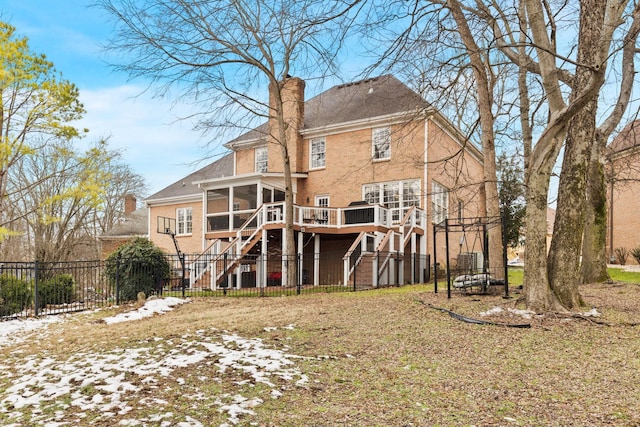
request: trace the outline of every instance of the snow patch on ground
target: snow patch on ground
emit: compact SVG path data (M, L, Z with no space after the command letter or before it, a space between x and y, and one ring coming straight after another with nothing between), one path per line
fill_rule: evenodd
M503 309L502 307L496 306L486 311L478 313L481 317L485 317L499 314L505 312L505 311L514 315L522 317L526 319L530 319L536 315L535 311L528 310L522 310L511 308ZM579 313L583 316L588 317L600 317L601 313L595 308L592 308L589 312Z
M159 411L143 418L124 418L116 424L123 426L172 426L197 427L205 425L198 420L172 412L170 403L165 400L148 396L160 387L161 382L174 381L184 395L193 400L209 400L227 419L225 427L239 424L242 417L254 414L253 408L264 402L258 398L247 398L237 393L223 393L218 396L208 396L192 385L188 385L182 375L174 375L175 370L181 368L196 369L203 364L215 366L220 374L232 371L244 379L238 385L260 383L271 388L270 397L275 399L281 396L291 382L298 386L307 385L308 377L295 367L293 360L300 357L265 346L260 339L246 339L237 335L212 328L169 340L156 337L138 343L131 348L75 353L65 359L55 358L43 353L29 356L14 354L4 359L0 367L8 381L4 390L0 392L0 412L7 425L44 425L52 427L66 425L83 425L86 418L103 421L138 410L148 414L151 407ZM25 321L10 321L1 323L0 345L8 345L27 339L35 331L44 331L47 325L63 320L60 315ZM136 320L169 311L175 306L187 302L177 298L149 299L143 308L104 319L107 324ZM197 376L203 383L217 379ZM293 329L293 324L282 329Z
M107 324L111 324L129 321L138 320L158 314L162 314L173 309L176 306L187 302L189 301L173 297L168 297L166 298L156 298L147 300L143 306L136 310L122 313L115 316L109 317L103 319Z
M590 311L582 313L583 316L588 317L600 317L601 315L601 314L595 307L590 310Z
M506 310L501 307L496 306L484 312L479 313L480 317L485 317L502 313L506 311L507 312L513 315L521 317L525 319L530 319L537 314L533 311L529 310L523 310L511 308L507 308Z
M50 316L34 319L0 321L0 347L18 344L26 340L35 333L38 333L44 336L49 325L55 323L61 322L66 318L63 316Z

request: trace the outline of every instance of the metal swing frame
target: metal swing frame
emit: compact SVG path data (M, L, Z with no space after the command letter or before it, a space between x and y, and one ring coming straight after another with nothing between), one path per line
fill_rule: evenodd
M451 275L449 234L452 232L462 232L465 240L467 232L473 232L477 235L474 241L474 247L479 233L482 237L482 250L483 258L482 273L486 278L485 283L481 284L482 294L487 294L489 283L489 274L487 268L489 259L488 246L489 240L487 230L492 227L500 226L502 231L502 242L503 248L502 255L504 267L504 297L509 298L507 254L506 245L505 222L503 218L499 217L478 217L476 218L460 218L456 221L451 221L447 219L438 224L433 225L434 284L434 292L438 293L438 275L437 250L437 237L438 233L444 231L445 235L446 263L447 297L451 298L452 279Z

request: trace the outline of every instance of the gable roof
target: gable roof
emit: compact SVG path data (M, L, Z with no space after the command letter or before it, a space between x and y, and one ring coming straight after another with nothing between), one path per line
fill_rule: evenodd
M418 94L392 75L381 76L335 86L306 101L304 105L304 126L302 132L310 130L370 119L427 110L432 106ZM183 178L144 200L148 203L167 199L201 197L201 189L193 183L233 175L233 154L231 153L224 157ZM265 139L268 127L266 122L224 144L229 148L233 148L235 144L243 145L248 143L252 144Z
M369 119L429 109L431 105L418 94L392 75L381 76L335 86L306 101L304 105L304 124L302 132L318 128ZM267 123L263 123L257 127L228 142L225 146L231 148L236 144L240 145L249 141L259 141L265 138L268 131Z
M112 228L101 235L100 239L106 240L110 239L125 238L136 236L148 236L148 210L145 208L141 208L125 215L123 219L112 227Z
M310 99L305 105L304 126L305 130L348 122L412 111L430 107L429 103L424 100L421 96L392 75L382 76L336 86Z
M233 175L234 168L233 161L233 153L229 153L221 158L166 187L158 192L145 199L147 203L169 198L194 196L201 197L202 191L194 182L215 178L219 178Z

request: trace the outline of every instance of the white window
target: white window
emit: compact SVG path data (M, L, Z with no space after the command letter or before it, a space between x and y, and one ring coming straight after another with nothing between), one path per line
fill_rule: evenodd
M363 198L367 203L372 204L380 204L380 184L368 184L363 186Z
M368 184L363 185L362 189L363 193L363 200L370 204L381 204L388 209L392 209L392 219L397 222L404 213L406 209L412 206L420 207L420 180L408 180L406 181L398 181Z
M372 156L374 160L383 160L390 159L391 154L390 152L391 132L389 127L385 127L383 128L378 128L372 129Z
M192 208L180 208L176 209L176 234L181 235L192 234Z
M326 146L324 138L316 138L311 140L310 145L310 168L313 169L324 168L326 160Z
M383 186L383 205L387 208L393 210L391 212L393 221L398 221L400 216L398 207L399 208L401 203L400 196L400 182L384 183Z
M328 209L316 209L316 213L315 217L317 222L326 224L328 223L329 215ZM329 196L326 195L322 196L315 196L315 205L319 207L329 208Z
M449 190L445 187L438 183L434 181L432 183L432 222L438 224L445 220L448 216L449 196Z
M403 202L403 207L418 206L420 205L420 186L419 181L416 180L412 181L406 181L402 183L403 190L403 194L402 198Z
M267 172L268 166L268 152L267 147L259 147L255 149L255 171L259 173L263 173Z

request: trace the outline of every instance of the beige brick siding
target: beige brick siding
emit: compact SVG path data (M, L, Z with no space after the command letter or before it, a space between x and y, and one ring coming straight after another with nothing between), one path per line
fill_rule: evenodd
M190 202L170 205L154 206L150 207L150 238L155 244L168 253L174 253L175 249L173 241L169 235L162 234L157 232L158 216L176 218L176 210L179 208L192 208L192 232L190 235L176 236L181 251L185 253L200 253L203 249L202 244L203 232L202 223L203 219L202 204L202 199Z
M251 148L252 149L248 149L235 152L236 170L236 174L239 175L253 173L255 172L255 149Z
M615 159L612 165L616 179L613 185L609 184L607 192L609 199L608 209L610 217L608 225L608 239L607 244L608 254L612 253L613 248L624 247L630 250L640 246L640 208L640 171L638 167L640 163L640 153L636 152L624 157ZM631 255L627 259L627 264L638 264Z

